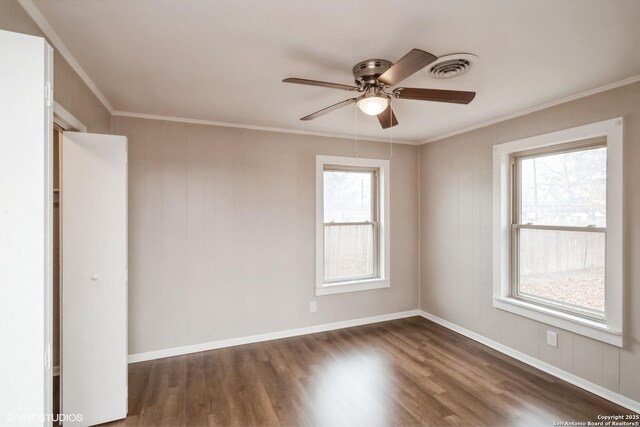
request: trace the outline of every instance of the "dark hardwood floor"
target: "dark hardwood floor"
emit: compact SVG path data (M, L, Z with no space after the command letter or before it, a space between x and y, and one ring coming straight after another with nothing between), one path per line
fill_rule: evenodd
M553 426L554 421L598 421L597 415L631 414L627 410L424 319L416 317L400 320L133 364L129 368L129 417L108 426L205 426L209 425L366 426L419 425Z

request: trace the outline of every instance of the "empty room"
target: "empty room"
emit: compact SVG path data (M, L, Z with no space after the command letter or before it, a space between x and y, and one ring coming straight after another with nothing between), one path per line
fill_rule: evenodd
M0 0L0 426L611 426L640 426L640 0L324 0Z

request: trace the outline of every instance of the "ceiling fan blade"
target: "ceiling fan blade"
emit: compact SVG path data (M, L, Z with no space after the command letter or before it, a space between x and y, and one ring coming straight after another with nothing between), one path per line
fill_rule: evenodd
M311 120L331 112L348 105L355 103L357 100L357 98L351 98L320 110L299 119L305 121Z
M383 129L386 129L397 125L398 122L390 104L383 112L377 115L377 117Z
M469 103L475 98L476 92L433 89L413 88L398 88L393 91L393 95L397 98L402 99L407 99L429 101L465 104Z
M438 59L437 57L427 52L417 49L413 49L393 65L377 79L378 81L389 86L393 86Z
M288 83L302 84L306 85L323 87L351 91L357 91L358 87L354 86L327 82L306 79L296 78L287 78L282 81Z

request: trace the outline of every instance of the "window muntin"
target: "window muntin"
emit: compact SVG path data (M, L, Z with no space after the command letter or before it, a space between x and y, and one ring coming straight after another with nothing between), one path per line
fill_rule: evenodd
M607 147L604 138L561 145L512 155L512 185L511 266L511 293L514 297L576 315L600 321L605 320L605 272Z
M370 168L324 165L323 174L323 198L324 214L323 223L324 231L323 248L324 258L324 284L341 283L371 279L379 277L378 261L379 219L378 168Z

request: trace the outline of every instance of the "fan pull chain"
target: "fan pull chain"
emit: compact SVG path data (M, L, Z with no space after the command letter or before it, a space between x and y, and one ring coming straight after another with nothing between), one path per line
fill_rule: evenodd
M390 118L389 122L391 123L390 134L390 157L394 156L393 155L393 112L391 108L391 105L389 105L390 114Z
M355 130L354 149L354 157L358 159L358 109L357 104L354 104L354 111L355 121L354 119L355 126Z

